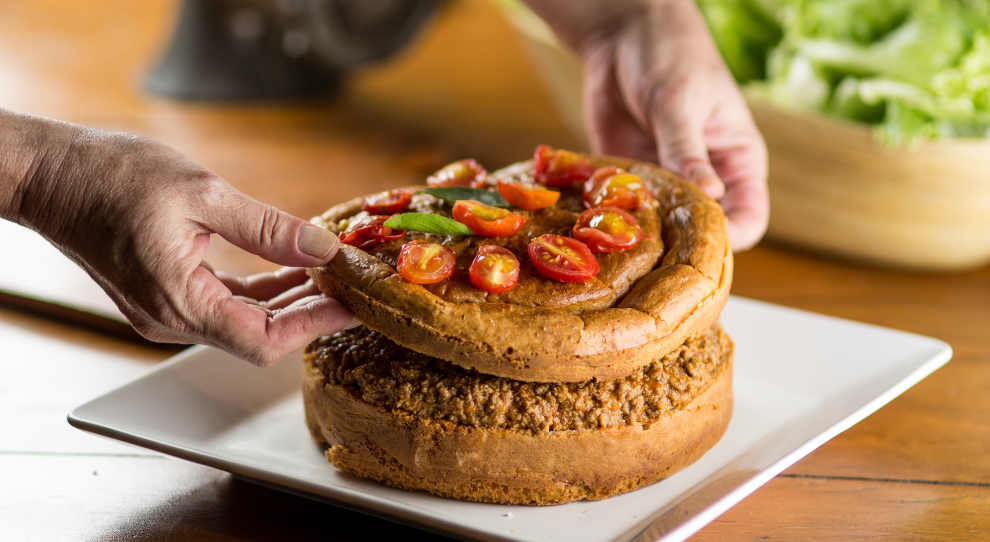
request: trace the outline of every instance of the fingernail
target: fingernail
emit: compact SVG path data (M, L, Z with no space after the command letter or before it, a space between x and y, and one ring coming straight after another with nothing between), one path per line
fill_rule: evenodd
M692 168L689 173L689 177L693 181L708 195L716 199L721 198L724 194L724 185L715 173L709 166L701 165L697 165Z
M297 245L299 250L307 254L320 259L326 258L333 250L337 248L339 241L336 235L329 231L315 226L305 225L299 231L297 241Z
M352 323L348 324L347 326L342 329L347 330L348 330L356 328L362 326L363 324L362 322L356 319L354 319Z

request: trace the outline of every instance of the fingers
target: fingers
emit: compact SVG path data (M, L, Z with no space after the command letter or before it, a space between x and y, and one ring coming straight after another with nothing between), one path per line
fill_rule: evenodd
M322 293L311 280L282 293L266 302L265 306L273 310L281 309L292 305L305 298L322 295Z
M769 217L769 203L766 182L756 177L747 177L729 186L725 196L720 202L725 212L728 222L728 233L732 250L738 252L752 248L762 237L766 231Z
M711 155L713 164L726 183L726 194L720 201L727 217L730 241L734 252L748 249L755 245L766 232L769 216L769 200L767 182L767 152L762 137L747 117L731 124L739 128L737 133L720 141L722 148L712 151Z
M658 161L652 137L631 114L626 106L614 69L614 45L605 42L599 46L589 49L585 56L584 103L585 120L592 151L599 154L622 156L650 162Z
M727 227L731 250L736 253L753 248L760 240L766 232L766 215L753 208L741 205L725 211L728 220Z
M308 279L305 268L293 268L287 267L272 273L264 273L253 275L249 277L239 277L220 272L214 273L218 280L228 288L233 296L258 305L270 310L274 310L284 308L305 297L321 295L321 292L312 281Z
M705 137L705 124L711 116L711 107L705 100L704 93L694 92L690 85L677 85L655 89L651 102L651 123L653 127L661 165L677 173L694 182L713 199L721 199L725 193L725 186L710 163L708 144Z
M316 267L324 264L334 256L339 246L339 241L333 233L310 224L306 221L255 200L236 190L224 181L216 179L208 189L198 210L202 221L203 225L240 248L281 265L299 267Z
M215 276L229 289L234 296L241 296L259 300L270 300L292 288L307 282L306 268L296 267L286 267L272 273L263 273L245 277L240 277L221 272L214 272Z
M345 307L336 300L327 297L307 285L297 286L277 296L265 307L239 297L232 296L224 284L216 277L202 269L192 274L186 293L188 327L193 340L215 346L262 367L272 365L288 354L303 347L318 337L335 333L343 329L359 324Z
M333 334L343 329L351 327L357 323L349 311L336 300L321 295L305 297L286 307L272 312L232 298L219 303L207 324L208 329L226 329L226 334L210 334L218 339L213 345L263 368L272 365L285 356L305 346L318 337Z

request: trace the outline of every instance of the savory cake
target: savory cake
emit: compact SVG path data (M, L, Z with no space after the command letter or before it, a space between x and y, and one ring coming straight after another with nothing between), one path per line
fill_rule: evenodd
M659 481L695 461L722 436L731 416L732 342L717 322L731 285L732 261L721 207L695 186L658 166L611 157L583 156L540 146L533 159L489 174L472 160L457 162L433 174L426 185L360 198L336 206L312 221L338 234L344 243L333 261L309 273L321 290L345 304L366 325L317 340L307 349L303 390L307 424L315 440L327 446L327 459L341 470L400 488L427 491L446 497L496 503L541 505L607 497Z
M608 282L597 279L580 284L555 282L531 271L528 258L520 256L519 294L508 293L491 296L464 293L463 272L439 284L428 286L407 282L396 272L395 262L403 241L386 241L365 250L344 245L329 264L310 273L321 290L344 303L364 324L405 346L485 373L525 380L574 381L621 376L661 357L716 322L730 291L733 259L720 206L692 184L657 166L613 157L592 157L589 161L596 168L618 166L640 177L656 197L633 213L644 229L644 239L629 251L595 255ZM561 197L553 208L536 211L532 224L509 238L446 236L406 232L407 239L424 239L453 248L462 269L479 243L503 243L519 254L536 233L559 231L561 220L543 220L543 215L556 214L573 221L582 202L581 186L560 186ZM361 208L361 197L336 206L313 222L340 234ZM532 162L523 162L495 172L489 177L534 182ZM425 194L411 204L423 210L444 208L441 201Z
M328 446L327 457L340 470L402 489L427 491L444 497L505 504L550 505L581 499L598 500L654 483L693 463L722 436L732 412L731 378L732 342L717 324L698 337L692 338L663 358L619 379L573 383L534 383L486 375L401 347L378 333L363 327L321 339L307 348L304 385L306 422L315 439Z

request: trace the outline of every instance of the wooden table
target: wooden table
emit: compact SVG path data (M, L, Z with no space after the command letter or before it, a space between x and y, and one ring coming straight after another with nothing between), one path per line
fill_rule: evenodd
M352 77L336 97L292 104L232 105L179 103L143 94L138 81L166 40L177 10L171 0L91 0L8 0L0 5L0 106L108 129L133 131L159 138L219 173L248 194L300 216L312 216L332 204L368 191L415 183L425 173L453 158L471 156L493 167L524 157L539 142L574 148L580 145L557 119L514 35L485 1L450 1L428 33L397 59ZM735 294L933 336L949 342L956 351L953 361L873 415L800 461L696 535L692 540L974 540L990 538L990 269L955 275L923 275L877 270L764 244L737 257ZM5 308L0 311L0 540L301 540L436 539L434 535L348 511L240 483L224 473L96 438L69 427L64 418L70 408L132 379L176 351L121 340ZM208 255L215 266L244 274L273 267L215 240Z

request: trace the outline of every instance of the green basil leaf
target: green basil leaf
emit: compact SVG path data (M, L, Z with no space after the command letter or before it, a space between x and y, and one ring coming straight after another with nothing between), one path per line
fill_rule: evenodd
M472 230L465 225L441 215L426 213L405 213L389 218L383 225L396 230L411 230L440 235L473 235Z
M498 193L487 190L467 187L439 187L437 188L429 188L422 190L422 192L451 203L461 200L472 200L481 202L491 206L503 208L509 208L510 204Z

